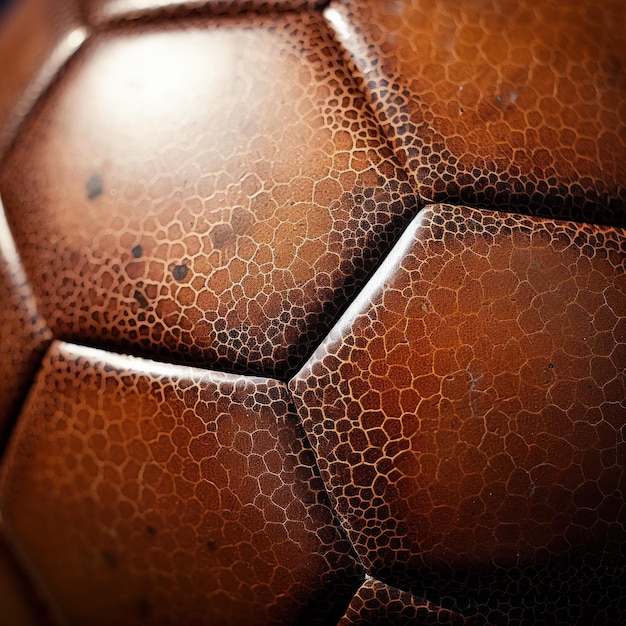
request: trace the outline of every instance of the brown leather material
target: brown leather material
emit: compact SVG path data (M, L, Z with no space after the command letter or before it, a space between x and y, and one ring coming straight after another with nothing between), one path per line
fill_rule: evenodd
M0 192L8 223L0 223L0 429L13 432L0 460L0 526L21 566L1 560L0 619L24 605L14 575L24 569L58 626L104 625L357 624L453 623L527 625L623 626L626 543L624 494L626 362L625 102L626 4L527 0L334 1L329 8L311 0L17 0L0 29Z
M186 624L209 623L226 625L331 623L341 615L345 601L359 586L363 576L351 555L351 547L334 522L312 454L294 414L290 412L290 397L283 382L222 374L119 356L92 349L55 342L47 355L25 407L5 462L0 491L0 504L8 530L23 547L71 624Z
M17 563L7 544L0 528L0 624L11 626L49 626L53 624L47 615L41 601L36 595L29 582Z
M38 314L32 291L23 270L20 260L5 219L3 208L0 201L0 343L2 354L0 361L0 442L4 443L8 427L17 415L23 399L39 364L42 355L52 338L52 334Z
M75 0L16 0L3 11L0 21L0 157L9 146L24 118L67 60L80 46L87 35L87 30L82 23L79 6Z
M488 0L400 1L336 0L326 14L339 39L352 55L378 117L417 180L419 192L426 200L442 202L453 201L525 213L626 226L626 11L623 1L545 2L541 0Z
M345 614L336 626L378 626L382 624L392 624L396 626L403 626L451 624L456 625L470 624L471 620L465 620L461 614L439 608L415 597L409 593L370 578L362 585L354 596Z
M97 26L102 26L121 21L132 21L150 19L170 19L194 15L231 16L249 12L260 14L274 13L282 11L315 10L322 7L327 2L318 0L163 0L83 0L88 21Z
M442 597L471 598L486 621L496 605L508 609L527 623L567 616L567 623L584 623L591 603L608 619L619 610L614 583L625 574L626 514L622 495L624 454L623 427L626 420L626 231L442 205L426 208L404 234L396 248L290 385L335 508L369 573L440 604ZM535 613L534 605L526 606L517 583L520 577L531 582L538 595L556 596L560 586L574 585L582 570L597 567L607 591L596 604L587 591L576 590Z
M86 45L32 116L0 170L0 192L42 314L57 337L228 370L284 377L298 368L417 209L417 199L405 172L399 167L320 18L308 13L283 17L177 22L105 32Z

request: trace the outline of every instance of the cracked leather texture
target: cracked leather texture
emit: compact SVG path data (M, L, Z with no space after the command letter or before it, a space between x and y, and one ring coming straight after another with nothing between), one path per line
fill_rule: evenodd
M437 604L467 613L463 598L471 598L474 610L486 620L507 609L527 623L552 617L560 624L564 613L570 623L586 620L596 586L579 589L581 572L596 566L606 587L601 603L606 620L617 613L620 601L614 582L624 575L625 509L621 490L623 483L626 339L626 233L617 229L551 221L441 205L426 208L407 230L393 252L290 385L332 500L365 566L373 576L409 587ZM535 588L540 613L519 594L523 583ZM538 597L553 595L565 584L573 590L552 605Z
M51 334L38 314L32 292L22 268L4 217L3 209L0 202L0 345L2 349L0 366L0 438L4 438L12 421L16 418L27 389L39 365L40 359L51 339Z
M476 2L449 0L438 2L418 0L375 2L364 0L336 0L327 13L337 35L352 56L377 115L416 179L420 194L427 200L456 202L533 214L626 226L626 22L623 3L618 0L598 5L590 0L575 3L534 0L480 0Z
M49 350L22 414L15 445L6 459L0 502L7 527L45 579L63 614L74 624L246 624L299 624L328 622L341 608L341 603L358 587L361 577L348 541L342 537L331 513L312 453L291 410L286 385L273 380L241 377L155 363L56 342Z
M0 225L0 426L10 438L0 457L0 581L0 620L62 626L285 624L470 624L619 626L626 622L624 508L626 309L624 6L618 2L407 2L215 0L16 0L0 25L0 194L7 220Z
M339 622L337 626L377 626L381 624L393 624L397 626L423 626L443 624L456 625L470 624L470 620L465 620L460 614L441 609L415 597L405 591L392 587L374 579L367 579L354 596L345 614Z
M36 102L52 81L62 66L81 44L86 36L86 28L81 24L80 7L76 0L11 0L0 15L0 158L10 145L21 124Z
M325 3L319 0L213 0L82 0L87 18L89 22L99 26L119 22L136 21L142 19L168 19L186 17L193 15L226 16L231 16L249 12L260 14L273 13L285 11L311 10L321 8Z
M206 366L280 377L294 371L327 331L336 316L417 209L417 198L349 74L321 19L306 13L283 17L187 22L107 32L85 46L21 133L0 172L0 188L10 224L44 318L58 337Z

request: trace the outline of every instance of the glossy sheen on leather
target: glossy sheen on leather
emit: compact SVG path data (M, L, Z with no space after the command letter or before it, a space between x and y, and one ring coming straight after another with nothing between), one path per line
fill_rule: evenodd
M81 0L79 12L70 1L23 0L24 14L0 32L0 154L0 189L12 229L0 227L0 392L26 396L28 375L18 385L13 363L36 363L52 335L37 315L37 305L57 338L110 347L111 353L59 342L48 352L0 467L0 523L61 624L337 624L470 623L622 626L626 622L624 509L625 233L614 227L623 217L623 8L616 4L516 3L460 3L371 2L370 8L338 3L324 13L309 2ZM331 335L293 383L315 452L307 441L285 382L213 372L209 368L270 372L288 379L330 330ZM399 75L394 103L408 122L394 127L378 79L400 53L412 79ZM478 209L429 206L414 224L419 192L427 198L468 198ZM427 79L437 86L419 103L425 122L416 130L410 81ZM538 212L613 223L612 228L522 218L514 214ZM545 102L546 68L555 72L555 85L570 79L577 96L573 105L560 88ZM16 574L1 562L0 623ZM541 116L515 117L535 91ZM358 54L369 31L385 42ZM124 351L161 357L161 362L128 358ZM534 69L518 90L520 66ZM196 370L164 361L198 363ZM492 214L494 203L513 214ZM363 23L368 10L381 19ZM342 30L341 14L354 21Z
M417 181L420 194L431 201L455 200L480 206L626 226L626 13L622 1L545 2L541 0L442 0L417 0L377 2L366 0L335 0L327 14L341 43L351 52L377 114Z
M581 572L607 560L603 583L608 587L601 603L608 616L618 613L614 582L624 575L625 515L622 495L624 454L623 425L626 419L626 232L617 229L569 224L449 206L427 207L407 230L381 268L290 385L336 509L369 573L383 580L405 585L439 604L440 597L473 598L485 620L496 605L507 606L530 624L565 604L567 623L583 623L588 607L597 605L585 591L577 599L567 596L536 615L520 595L519 580L526 580L541 595L564 585L576 588Z
M392 624L396 626L404 626L450 624L459 625L470 624L470 620L465 620L460 614L438 608L413 596L409 593L370 578L362 585L354 596L343 618L339 621L338 626L379 626L383 624Z
M52 337L37 312L32 292L22 268L4 217L3 207L0 202L0 343L2 354L0 361L0 438L4 439L9 421L16 416L27 389L38 366L41 357Z
M271 17L175 22L103 33L85 46L22 131L0 172L0 194L42 313L57 337L230 370L283 376L297 368L327 331L336 315L417 210L417 199L344 65L340 54L319 17L305 13Z
M279 0L275 1L261 0L111 0L82 0L85 6L88 19L92 24L101 25L118 21L128 21L141 19L170 18L200 14L217 16L236 15L248 12L253 12L262 14L283 11L310 10L322 7L326 3L318 0Z
M27 552L68 620L74 624L276 624L334 623L363 577L350 554L351 548L334 523L313 455L293 414L286 386L276 381L223 374L132 359L57 342L50 349L26 405L5 465L0 500L8 527Z
M83 42L88 31L81 23L80 8L75 0L14 0L5 9L6 13L0 21L0 157L10 144L24 118L48 86L62 66Z

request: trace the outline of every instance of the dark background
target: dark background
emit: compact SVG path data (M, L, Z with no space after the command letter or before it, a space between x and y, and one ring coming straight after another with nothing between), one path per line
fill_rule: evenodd
M0 17L2 17L2 16L7 5L8 5L14 0L0 0Z

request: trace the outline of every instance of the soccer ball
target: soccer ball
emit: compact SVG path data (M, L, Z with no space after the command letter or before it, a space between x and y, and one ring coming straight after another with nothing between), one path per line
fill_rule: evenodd
M622 3L477 1L257 0L17 0L5 8L0 30L0 376L0 421L6 440L0 472L0 576L7 580L3 618L7 623L232 625L251 624L621 624L626 622L624 485L626 390L626 14Z

